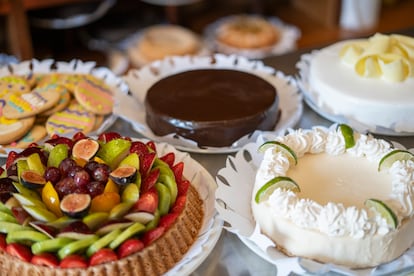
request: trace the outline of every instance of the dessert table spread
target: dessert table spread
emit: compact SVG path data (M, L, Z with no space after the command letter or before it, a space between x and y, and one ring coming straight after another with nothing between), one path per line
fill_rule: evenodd
M192 275L282 275L283 273L277 273L277 267L263 258L256 252L244 244L244 243L238 236L223 229L218 241L208 255L201 264L188 271ZM302 50L279 56L270 57L263 60L264 64L275 68L286 74L295 76L298 73L295 65L302 55L313 49L302 49ZM218 153L208 154L190 152L191 157L200 163L215 178L218 171L226 165L226 160L229 154ZM294 128L309 128L316 125L328 126L333 123L320 116L306 105L304 105L303 115ZM142 136L134 130L130 124L119 117L107 131L114 131L126 136L141 138ZM407 148L414 148L414 136L387 136L373 135L379 138L383 138L400 143ZM414 29L403 31L400 33L413 36L414 34ZM5 164L5 158L0 158L0 165Z

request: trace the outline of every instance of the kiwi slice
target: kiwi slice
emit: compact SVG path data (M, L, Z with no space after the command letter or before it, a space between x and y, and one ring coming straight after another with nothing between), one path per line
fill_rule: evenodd
M159 199L158 206L159 211L161 216L162 216L168 213L170 208L171 202L171 197L170 192L167 186L162 183L158 182L155 185L155 187L158 192Z
M33 242L37 242L45 240L48 240L49 238L47 235L42 233L35 230L24 230L20 231L15 231L8 233L6 238L6 242L9 243L17 242L27 244L27 243L32 244Z
M60 249L57 253L58 257L62 259L69 255L74 254L83 250L87 248L92 244L98 240L99 238L96 234L92 236L81 240L77 240L69 243Z
M60 249L73 241L72 239L64 237L55 237L57 238L45 240L33 243L31 247L33 254L39 254L45 252L56 252Z
M131 237L144 231L145 231L145 226L142 224L138 222L136 222L124 230L121 234L117 236L117 238L112 241L109 245L109 246L111 249L115 249L116 248L126 240Z
M3 222L0 223L0 233L8 234L9 233L18 231L29 230L33 230L33 228L26 226L21 225L16 223L3 221Z
M11 214L4 212L0 211L0 222L10 222L17 223L17 221L15 217Z
M92 244L89 247L86 252L87 256L89 257L91 256L100 249L106 247L122 233L122 230L120 229L116 229L112 231L100 238Z

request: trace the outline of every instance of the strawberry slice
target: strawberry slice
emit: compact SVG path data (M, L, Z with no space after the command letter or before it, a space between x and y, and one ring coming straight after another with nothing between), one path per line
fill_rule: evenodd
M105 132L107 133L103 133L98 136L98 140L106 143L110 141L115 139L122 138L122 137L119 133L115 132Z
M0 167L0 175L4 172L4 168L2 167Z
M153 141L149 141L145 144L154 152L156 152L156 146L154 142Z
M72 139L66 137L60 136L55 137L57 138L53 138L53 137L45 142L45 143L50 144L53 146L56 146L58 144L66 144L71 149L73 148L74 142Z
M38 255L34 255L31 260L31 263L35 265L37 265L49 267L53 268L59 266L59 261L57 257L54 254L45 252Z
M154 152L150 152L152 153L148 153L141 155L140 156L140 171L141 175L145 177L148 174L152 167L154 163L156 157L156 153Z
M118 256L117 255L114 251L108 248L104 248L100 249L96 252L90 257L90 266L98 265L104 263L118 260Z
M141 192L145 193L153 187L154 187L160 175L160 171L158 168L150 171L147 176L143 179L141 187Z
M166 230L170 228L171 226L176 220L179 215L179 213L170 213L161 217L158 226L160 227L164 227L165 229Z
M183 162L179 162L173 166L172 169L173 172L177 183L181 182L183 176L184 164Z
M122 243L117 250L117 253L119 258L123 258L130 255L135 253L138 252L144 248L144 244L141 240L132 238L133 239L129 239Z
M28 222L28 221L32 219L32 218L28 212L26 210L19 206L13 206L11 210L13 214L13 215L19 223L19 224L23 225Z
M181 182L177 182L177 192L178 196L182 195L186 195L190 185L190 181L189 181L186 179L182 180Z
M13 166L13 164L19 156L19 154L18 153L14 151L10 151L7 158L6 163L6 169L8 169L12 164Z
M28 262L30 262L32 258L33 255L30 248L22 244L16 243L11 243L7 245L6 250L7 253L20 259L21 260Z
M186 195L181 195L177 197L176 201L172 207L171 209L171 213L181 213L185 206L186 202Z
M141 211L148 212L153 214L156 210L158 206L158 200L159 202L158 194L155 188L152 188L146 192L142 194L135 204L133 205L132 210L135 211Z
M0 251L6 251L7 244L6 241L6 235L4 234L0 234Z
M158 226L158 227L148 231L143 234L142 240L145 246L147 246L151 244L156 240L161 237L164 233L165 232L165 228L163 227Z
M170 152L164 155L165 156L160 157L161 160L168 164L169 167L172 168L174 164L175 158L175 154L172 152Z
M88 263L85 258L79 255L69 255L62 259L60 265L61 268L86 268L88 267Z
M136 153L140 156L149 153L149 149L147 145L144 143L139 141L135 141L131 143L130 152L131 153Z
M79 141L80 140L85 139L88 137L82 132L76 132L73 136L72 140L75 142Z

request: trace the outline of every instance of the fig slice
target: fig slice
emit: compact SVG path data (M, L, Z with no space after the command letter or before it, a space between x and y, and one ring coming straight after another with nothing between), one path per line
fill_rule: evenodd
M137 169L134 167L125 165L117 168L110 173L110 178L117 184L122 186L134 182L137 176Z
M60 207L61 211L66 215L73 218L80 218L87 214L91 205L91 198L89 194L82 194L72 193L67 195L61 200Z
M46 181L44 177L38 173L34 171L28 170L26 170L22 172L20 176L21 183L28 188L33 189L42 188L46 183Z
M80 140L75 143L72 149L72 154L75 159L82 159L88 161L94 157L98 151L100 146L98 142L94 140L86 138Z

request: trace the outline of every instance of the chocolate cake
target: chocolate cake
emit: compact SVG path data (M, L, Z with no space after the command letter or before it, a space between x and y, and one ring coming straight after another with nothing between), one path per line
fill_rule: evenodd
M174 133L197 142L199 146L223 147L229 146L243 136L257 130L273 130L278 120L279 114L278 104L279 100L276 88L261 77L242 71L222 69L199 69L179 73L164 78L155 83L148 91L145 99L146 115L146 122L155 134L161 136Z

